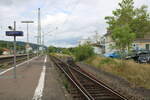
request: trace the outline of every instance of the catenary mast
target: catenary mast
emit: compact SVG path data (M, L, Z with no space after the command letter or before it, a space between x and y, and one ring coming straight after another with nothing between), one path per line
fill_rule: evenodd
M40 8L38 8L38 33L37 42L40 46L41 44L41 19L40 12Z

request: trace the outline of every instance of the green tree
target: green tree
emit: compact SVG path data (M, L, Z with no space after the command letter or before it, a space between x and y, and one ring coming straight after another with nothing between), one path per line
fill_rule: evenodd
M56 53L57 52L57 48L52 46L49 46L48 49L49 53Z
M108 30L111 31L116 27L119 26L123 26L125 24L131 24L129 23L133 20L134 12L134 8L133 4L134 4L133 0L122 0L121 4L120 2L119 4L119 8L112 12L114 16L109 16L105 17L107 25L108 24L109 25Z
M145 35L150 33L150 16L147 10L148 7L144 5L139 8L135 9L135 15L133 19L130 24L132 31L136 33L137 38L143 38L144 36Z
M106 22L109 26L108 25L108 30L111 34L112 38L116 44L116 48L121 50L122 52L123 50L128 48L129 51L129 48L135 38L143 37L145 34L150 33L150 22L149 13L147 11L147 6L142 6L139 8L134 8L134 4L133 0L122 0L121 4L120 2L119 4L119 8L112 12L113 14L113 16L109 16L105 17L106 21Z
M2 55L3 51L2 47L1 49L0 47L0 55Z
M71 51L70 53L69 49L66 48L62 50L62 53L65 54L71 55Z
M74 51L74 55L76 59L76 60L81 61L82 61L94 55L95 54L93 49L90 45L84 44L86 45L81 45L75 48Z
M125 25L120 27L115 27L112 32L112 36L111 34L113 41L114 39L115 44L115 48L117 48L121 53L125 51L126 49L129 50L130 46L135 38L136 37L134 32L133 34L128 24Z

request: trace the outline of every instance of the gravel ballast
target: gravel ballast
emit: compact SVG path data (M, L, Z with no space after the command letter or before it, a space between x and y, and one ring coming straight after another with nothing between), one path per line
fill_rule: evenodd
M130 99L128 100L150 100L150 89L148 89L137 87L134 85L130 83L126 80L121 77L114 75L110 73L104 71L99 68L94 67L90 65L86 64L82 62L79 63L79 62L76 64L88 72L92 74L98 78L96 79L98 79L104 82L104 83L108 84L108 86L117 91L121 94L126 96L126 97Z

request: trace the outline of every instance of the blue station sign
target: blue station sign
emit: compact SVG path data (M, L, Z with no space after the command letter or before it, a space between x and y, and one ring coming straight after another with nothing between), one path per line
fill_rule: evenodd
M23 36L23 31L6 31L6 36Z

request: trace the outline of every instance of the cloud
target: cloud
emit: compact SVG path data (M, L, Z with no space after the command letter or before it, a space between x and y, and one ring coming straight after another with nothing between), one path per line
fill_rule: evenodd
M57 14L50 15L46 15L44 19L42 21L42 25L45 26L49 24L54 24L59 25L59 23L63 23L67 16L67 14L63 13L55 13Z
M11 0L1 0L0 6L1 5L9 5L13 4L13 1Z
M91 36L96 33L93 31L97 30L100 34L105 34L107 25L104 19L105 16L109 16L112 15L112 10L115 10L118 6L118 2L122 0L0 0L0 10L1 8L0 15L0 32L4 34L0 34L0 39L5 40L12 40L11 37L6 37L5 34L8 25L13 25L13 21L16 20L17 22L17 29L19 30L23 30L24 32L24 37L21 37L17 39L20 41L26 41L26 25L21 23L22 20L32 20L36 23L30 25L29 29L30 35L30 42L36 43L36 39L35 36L37 36L37 8L41 7L41 13L42 31L45 35L45 41L46 45L65 46L65 47L74 46L78 43L76 42L83 37L87 36ZM148 4L150 7L150 1L146 0L134 0L135 2L135 6L138 7L144 4ZM52 36L49 35L51 34Z
M76 38L71 38L61 39L51 40L47 41L51 44L49 45L54 45L58 47L73 47L77 46L78 42L81 38L79 37L74 37Z

